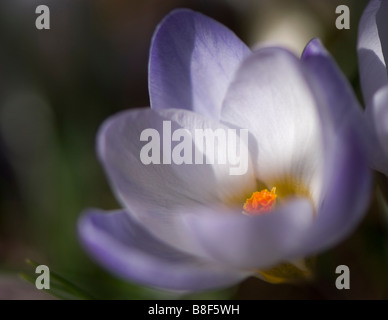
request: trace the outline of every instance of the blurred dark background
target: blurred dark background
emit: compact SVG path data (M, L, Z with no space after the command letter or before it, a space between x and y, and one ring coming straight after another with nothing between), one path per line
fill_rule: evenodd
M148 52L153 31L160 20L172 9L180 7L192 8L212 17L228 26L251 47L266 42L283 44L299 55L307 41L318 36L334 56L359 95L356 48L358 22L367 1L325 0L217 0L208 1L148 0L143 1L125 0L1 0L0 5L0 243L0 299L51 299L50 295L40 292L32 285L18 278L19 272L34 272L24 261L29 258L45 265L99 298L115 299L170 298L305 299L379 299L388 297L387 268L388 262L387 221L379 201L374 201L367 217L362 224L348 240L318 257L316 275L314 282L297 285L271 285L252 278L235 288L187 296L163 292L124 282L110 275L90 260L79 245L76 232L76 222L82 210L87 207L114 209L119 207L111 192L95 154L95 133L105 118L120 110L149 105L147 82ZM349 265L351 272L351 290L338 291L335 287L335 267L341 264ZM350 30L337 30L335 8L341 4L349 5L351 17ZM36 30L36 6L44 4L50 8L50 30Z

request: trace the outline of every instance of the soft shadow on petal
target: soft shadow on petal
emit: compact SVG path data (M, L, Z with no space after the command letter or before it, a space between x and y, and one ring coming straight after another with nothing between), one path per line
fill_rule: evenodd
M364 115L355 95L345 77L329 54L323 47L319 40L314 39L307 46L302 56L302 61L305 67L308 79L318 104L325 145L323 190L317 217L311 230L305 240L305 246L301 248L300 254L311 254L329 247L344 239L357 225L365 213L371 194L371 174L366 153L367 148L371 148L372 153L379 151L366 128L366 123Z
M382 88L375 94L373 102L373 106L371 109L370 115L373 119L373 123L375 124L375 129L382 148L383 148L384 152L384 159L383 164L381 167L381 171L388 175L388 85L387 87Z
M101 210L95 209L88 209L81 218L78 225L80 238L87 251L100 263L114 273L122 277L141 284L175 290L204 290L233 285L246 277L250 274L215 264L206 263L176 250L158 241L133 221L125 211L114 211L109 214Z
M365 151L364 154L368 155L370 166L376 166L383 157L382 153L372 128L368 128L367 115L363 111L348 81L341 71L332 57L326 50L318 39L313 39L306 47L302 55L302 60L303 64L306 68L307 77L313 93L315 95L319 110L325 144L325 149L331 149L333 144L340 143L339 133L343 128L348 126L349 130L353 130L354 139L358 139L360 144ZM331 161L329 157L337 157L326 150L325 155L326 161Z
M342 130L344 123L350 123L358 137L363 143L365 148L374 147L373 138L371 134L367 129L367 125L365 116L355 94L348 81L331 56L322 45L319 39L313 39L307 45L302 55L301 59L306 71L306 75L309 81L309 84L317 102L323 133L324 139L331 139L337 135L337 131Z
M224 202L236 195L245 195L253 191L256 183L249 157L245 158L248 166L246 174L233 176L229 174L230 164L175 164L172 160L170 164L143 164L140 155L142 147L150 142L140 140L141 133L146 129L152 128L156 133L160 133L160 149L163 144L163 121L171 121L171 132L184 128L191 134L201 128L213 129L220 128L227 130L228 128L210 119L186 110L161 110L142 109L122 112L113 116L106 121L101 128L98 135L98 153L108 175L110 182L118 200L144 225L155 235L172 245L184 246L181 242L177 243L173 236L176 216L172 211L179 209L184 210L201 204L205 205ZM167 140L171 141L169 134L165 131ZM179 143L173 141L172 148ZM179 230L174 231L178 234Z
M376 15L376 22L378 30L378 33L379 39L381 43L382 52L385 60L385 64L387 67L388 55L388 18L387 20L388 14L388 3L386 0L382 0L384 1L381 1L380 7Z
M278 263L283 262L301 246L301 241L313 222L314 214L311 202L307 199L301 198L290 200L269 214L254 216L247 216L237 210L234 212L207 208L203 208L202 212L195 212L182 216L187 229L186 234L194 239L211 258L220 263L246 269L268 268Z
M379 0L371 0L365 10L359 23L358 40L358 55L360 75L361 85L366 106L368 107L372 101L374 93L382 87L388 84L388 78L386 66L386 62L384 58L380 36L380 27L377 23L376 18L377 13L379 10L382 2ZM386 24L387 17L387 13L383 20Z
M271 182L291 177L295 184L299 183L310 189L315 200L320 191L317 182L321 172L322 144L320 124L315 100L305 77L300 60L296 56L284 49L268 47L257 50L243 62L229 88L222 109L221 120L225 123L248 129L254 138L250 140L250 152L255 162L258 177L271 186Z
M351 126L345 125L343 130L338 133L336 143L332 143L332 149L325 151L331 154L327 159L327 165L326 178L323 196L323 200L318 211L318 215L312 227L309 231L299 252L300 255L307 255L324 250L334 245L348 236L356 227L363 217L369 204L372 188L372 178L364 152L364 149Z
M339 68L333 59L323 46L319 39L313 39L307 45L302 55L301 59L304 66L307 67L309 83L311 86L317 100L321 118L324 117L324 126L331 126L331 130L335 131L342 126L344 120L350 117L357 118L353 121L358 121L358 126L361 126L362 134L365 134L365 126L361 125L364 122L362 109L348 81Z
M218 22L199 13L186 9L178 9L169 14L156 29L152 42L149 65L149 88L151 107L156 109L180 108L194 111L198 113L218 120L223 99L227 88L239 64L250 52L249 48L230 30Z

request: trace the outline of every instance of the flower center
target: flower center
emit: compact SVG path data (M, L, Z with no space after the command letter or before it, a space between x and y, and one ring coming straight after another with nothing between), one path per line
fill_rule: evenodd
M259 192L257 191L252 194L251 197L246 200L242 210L244 214L252 215L256 215L266 213L272 210L275 205L276 197L277 199L276 191L276 187L273 187L270 192L266 189Z

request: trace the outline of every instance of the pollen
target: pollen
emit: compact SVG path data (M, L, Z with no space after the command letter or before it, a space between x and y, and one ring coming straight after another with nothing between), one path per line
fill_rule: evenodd
M259 192L258 191L253 193L250 198L247 199L243 207L243 213L250 215L256 215L266 213L272 210L274 206L277 197L276 192L276 187L273 187L270 192L266 189Z

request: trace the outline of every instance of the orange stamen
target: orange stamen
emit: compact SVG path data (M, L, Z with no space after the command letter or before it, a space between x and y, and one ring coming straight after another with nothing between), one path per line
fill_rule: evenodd
M273 187L271 191L265 189L259 192L254 192L251 197L247 199L243 207L244 213L251 214L249 215L254 215L266 213L272 210L274 206L277 195L275 193L277 188Z

